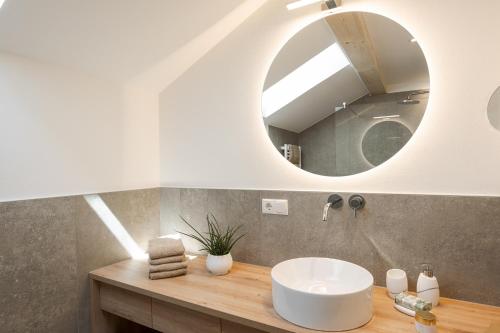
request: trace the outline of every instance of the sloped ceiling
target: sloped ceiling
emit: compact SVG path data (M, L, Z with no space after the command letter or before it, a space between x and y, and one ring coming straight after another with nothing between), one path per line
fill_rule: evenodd
M220 20L245 0L234 0L186 1L182 0L149 0L145 1L127 0L7 0L0 11L0 50L55 64L78 69L114 80L121 81L132 77L161 60Z
M411 43L412 35L408 32L397 23L382 16L370 14L363 15L374 46L378 61L379 66L382 73L384 84L388 93L424 89L429 89L429 85L430 79L427 64L423 52L417 43Z

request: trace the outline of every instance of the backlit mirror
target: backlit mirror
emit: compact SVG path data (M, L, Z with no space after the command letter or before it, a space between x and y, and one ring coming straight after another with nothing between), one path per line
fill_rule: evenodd
M362 12L351 12L331 15L309 25L294 36L281 50L272 63L264 83L262 99L262 113L269 137L276 148L289 162L309 172L329 176L344 176L363 172L383 163L392 157L408 142L420 123L427 106L429 94L429 74L426 60L418 43L410 33L397 23L383 16Z
M495 129L500 130L500 87L498 87L491 97L488 106L488 117L491 124Z

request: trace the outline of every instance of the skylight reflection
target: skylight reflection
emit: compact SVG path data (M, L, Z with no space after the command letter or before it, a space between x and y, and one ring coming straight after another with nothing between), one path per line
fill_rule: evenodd
M297 1L287 4L287 8L288 10L292 10L304 7L321 1L323 0L299 0L301 1Z
M133 239L109 208L99 195L94 194L92 195L85 195L84 197L87 202L99 217L101 220L125 249L133 259L143 259L147 258L145 251L143 251Z
M337 43L336 42L300 66L275 84L263 92L263 113L264 117L268 117L308 91L323 81L327 79L350 64L347 58Z

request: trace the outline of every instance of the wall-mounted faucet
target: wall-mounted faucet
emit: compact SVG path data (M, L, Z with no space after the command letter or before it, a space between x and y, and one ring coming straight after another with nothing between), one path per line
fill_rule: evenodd
M324 205L322 221L327 221L328 215L328 211L331 207L332 208L336 209L342 207L343 201L342 197L337 194L333 194L328 197L327 203Z

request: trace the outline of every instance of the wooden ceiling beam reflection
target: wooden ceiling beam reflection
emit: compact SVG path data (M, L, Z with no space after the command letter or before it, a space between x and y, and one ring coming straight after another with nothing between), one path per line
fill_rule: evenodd
M343 14L332 15L325 18L341 46L350 60L352 64L358 72L361 78L372 95L384 94L386 91L381 72L379 67L375 50L362 13L341 13Z
M342 0L334 0L335 3L337 7L340 7L342 4ZM329 9L328 8L326 4L324 2L322 5L322 9L325 10Z

